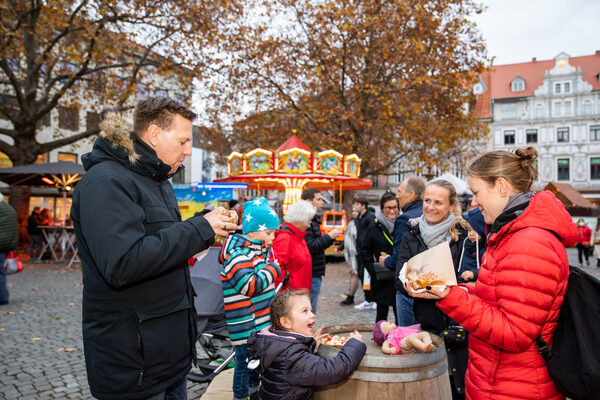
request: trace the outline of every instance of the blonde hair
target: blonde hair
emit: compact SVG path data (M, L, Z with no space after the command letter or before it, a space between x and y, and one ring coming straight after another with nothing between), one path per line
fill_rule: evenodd
M300 290L288 290L281 293L277 295L271 304L270 309L270 319L274 329L283 331L287 331L281 324L280 319L283 317L290 317L291 311L291 299L297 297L304 296L309 297L309 291L302 289Z
M446 189L449 193L449 201L451 205L455 205L454 211L455 223L449 228L449 232L453 241L457 241L460 235L460 233L456 225L456 223L461 224L459 225L465 229L467 229L466 221L462 218L462 213L455 186L450 182L446 180L442 179L437 179L429 182L425 187L426 188L431 185L435 185L442 188Z
M481 155L471 161L467 167L467 174L481 179L490 185L495 185L497 179L501 177L505 179L520 193L529 191L532 185L537 178L538 172L536 161L538 153L535 147L531 147L517 149L513 152L501 150L488 152Z

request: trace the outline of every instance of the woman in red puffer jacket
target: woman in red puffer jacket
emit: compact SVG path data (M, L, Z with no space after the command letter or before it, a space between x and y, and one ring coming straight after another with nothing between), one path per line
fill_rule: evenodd
M535 161L538 152L532 147L511 152L496 151L483 154L471 162L467 170L469 184L473 194L473 201L481 210L487 224L492 225L488 232L488 247L484 255L475 287L458 285L442 290L433 289L425 293L411 295L439 299L438 307L470 332L469 345L469 364L466 376L466 399L505 400L522 399L533 400L564 399L551 381L544 362L535 345L535 339L539 333L551 346L554 332L567 285L569 269L565 246L572 247L577 240L577 228L562 204L548 191L538 193L528 192L537 176Z
M303 200L290 204L284 217L285 222L279 229L276 234L272 247L273 256L277 261L282 269L287 271L289 275L289 279L287 287L291 289L305 289L310 291L312 279L312 259L306 243L304 239L310 223L316 212L316 210L312 204ZM286 274L282 273L275 281L276 287Z

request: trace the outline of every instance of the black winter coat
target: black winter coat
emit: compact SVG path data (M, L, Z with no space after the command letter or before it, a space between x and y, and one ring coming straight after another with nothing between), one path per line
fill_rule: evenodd
M325 250L333 244L334 240L328 235L322 235L320 226L321 224L321 215L315 215L311 222L309 227L306 232L305 241L311 255L312 261L312 277L321 277L325 275L326 261Z
M259 371L262 379L259 394L259 400L309 400L313 398L314 386L322 386L335 384L349 377L359 365L366 351L366 345L355 339L350 339L334 358L324 359L312 353L316 345L314 338L292 333L274 330L271 326L266 334L264 330L260 333L253 332L248 341L248 359L260 360Z
M356 244L357 242L357 260L360 267L364 269L363 261L365 257L369 255L369 252L363 247L366 242L366 237L368 229L375 219L375 213L368 208L363 215L359 216L356 221L357 235ZM362 276L360 278L362 281Z
M369 273L371 277L371 300L383 305L394 306L395 304L396 290L393 279L385 281L378 281L374 267L374 262L378 262L381 251L391 255L393 248L393 241L392 236L384 225L376 219L368 226L363 242L362 263ZM392 244L385 236L385 235L392 240Z
M417 298L413 298L413 307L416 321L421 324L421 329L437 334L443 331L447 326L446 316L436 305L436 301L427 299ZM409 231L404 235L401 244L395 273L397 290L407 296L409 295L404 289L401 282L398 278L399 273L404 263L414 256L428 249L423 240L420 233L419 225L417 224L409 227ZM464 241L467 236L467 232L458 222L456 225L459 231L459 236L457 241L449 241L450 249L456 274L458 270Z
M182 223L172 185L167 180L170 167L160 161L150 147L130 135L120 117L109 116L108 127L95 142L92 152L82 156L86 173L75 189L71 213L83 268L83 340L88 380L92 395L101 399L142 399L158 393L185 377L195 356L196 327L193 294L187 263L188 258L212 245L215 232L203 217L193 217Z

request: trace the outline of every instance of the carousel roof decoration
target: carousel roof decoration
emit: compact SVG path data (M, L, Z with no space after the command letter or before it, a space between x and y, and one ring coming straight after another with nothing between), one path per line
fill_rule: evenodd
M360 166L361 160L356 154L344 155L332 149L319 152L312 152L296 135L292 135L286 142L275 151L268 150L261 148L254 149L244 154L234 151L227 158L227 164L228 176L214 181L217 182L236 182L247 183L253 189L285 190L285 195L283 207L284 212L291 203L299 200L302 190L307 187L313 187L325 190L348 190L365 189L373 185L370 180L360 179Z

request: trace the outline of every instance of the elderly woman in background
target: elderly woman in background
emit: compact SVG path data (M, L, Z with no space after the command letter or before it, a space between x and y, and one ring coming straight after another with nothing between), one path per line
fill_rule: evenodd
M291 289L305 289L310 291L312 278L312 259L304 239L310 223L316 212L315 208L309 201L301 200L291 204L288 208L284 218L285 223L280 227L276 234L272 247L273 255L279 264L281 268L289 273L289 281L287 286ZM277 286L285 274L281 274L276 281Z

